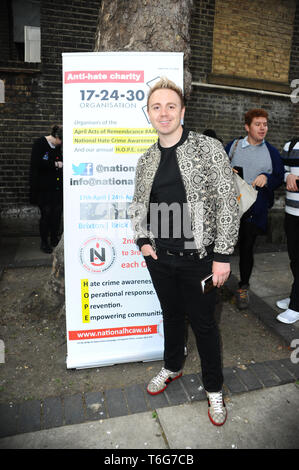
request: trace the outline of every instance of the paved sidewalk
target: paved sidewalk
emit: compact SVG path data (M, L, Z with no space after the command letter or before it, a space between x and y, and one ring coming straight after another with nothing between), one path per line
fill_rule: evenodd
M224 387L228 410L228 420L224 427L218 428L211 424L207 415L207 405L200 374L189 374L172 383L163 394L152 397L145 392L145 383L119 389L112 389L105 392L80 394L67 397L46 397L42 401L34 400L18 404L0 404L0 448L50 448L145 449L205 449L209 448L228 449L293 449L299 447L299 389L295 382L299 380L299 352L293 351L293 362L289 359L251 364L244 370L237 367L224 368L225 383ZM255 254L255 266L251 282L251 299L250 310L288 345L297 340L299 349L299 322L293 325L283 325L275 319L280 310L275 306L276 300L288 296L291 280L287 252ZM0 244L0 266L21 267L51 264L51 255L40 253L38 237L7 239ZM236 289L238 257L232 257L232 275L228 283L229 289Z
M0 449L110 449L115 451L123 449L141 449L145 450L156 449L180 449L182 453L187 453L191 449L298 449L299 445L298 425L299 421L299 389L293 384L235 395L227 402L228 414L228 419L225 425L219 428L211 424L207 415L207 406L205 400L157 409L154 418L151 412L147 412L103 420L89 421L85 423L54 428L0 439Z
M283 311L276 306L277 300L289 297L292 280L292 275L289 266L289 260L287 252L275 252L259 253L254 255L255 264L250 281L250 309L262 322L279 336L283 338L287 345L291 344L292 340L299 338L299 322L289 325L284 324L276 320L276 316ZM237 287L238 271L238 256L232 256L231 261L232 275L227 284L230 289L234 291Z

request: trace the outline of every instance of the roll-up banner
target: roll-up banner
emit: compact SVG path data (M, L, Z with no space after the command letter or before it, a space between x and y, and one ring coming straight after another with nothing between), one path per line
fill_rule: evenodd
M163 324L160 304L157 298L143 257L134 242L128 215L128 207L133 198L135 170L138 158L151 145L157 140L157 135L150 125L146 110L147 92L162 76L166 76L183 88L183 53L110 52L106 53L63 53L63 144L64 166L64 236L67 349L67 368L95 367L127 362L158 360L163 358Z

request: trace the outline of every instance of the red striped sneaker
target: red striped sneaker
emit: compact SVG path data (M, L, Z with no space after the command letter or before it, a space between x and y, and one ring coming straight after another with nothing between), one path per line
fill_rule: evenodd
M222 426L225 422L227 418L227 413L226 406L223 399L222 392L222 391L213 393L209 392L205 392L207 393L208 405L209 406L208 411L208 415L212 423L217 426Z
M172 381L182 376L182 370L175 372L173 372L162 367L161 371L150 381L147 388L147 392L152 395L155 395L160 393L163 392Z

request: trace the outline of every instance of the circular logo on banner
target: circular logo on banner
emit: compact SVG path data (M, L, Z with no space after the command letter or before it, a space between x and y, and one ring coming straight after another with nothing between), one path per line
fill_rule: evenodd
M98 273L106 271L112 266L115 260L116 255L114 246L110 240L106 238L92 237L83 243L80 249L80 260L82 265L87 271L92 272Z

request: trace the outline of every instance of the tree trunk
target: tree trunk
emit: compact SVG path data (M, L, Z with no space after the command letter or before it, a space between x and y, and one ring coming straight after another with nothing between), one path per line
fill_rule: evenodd
M64 313L65 309L65 289L64 266L64 235L62 234L61 238L58 245L53 252L53 261L51 274L46 286L44 299L49 307L54 312L59 316Z
M102 0L96 36L95 47L95 51L154 51L177 52L184 52L184 90L186 98L190 97L191 87L191 74L189 68L190 52L191 54L189 27L193 0L116 0Z
M64 268L64 239L63 234L58 245L53 252L53 262L51 272L48 280L43 287L41 291L37 290L32 292L27 299L25 299L20 307L21 311L25 313L30 313L40 318L44 316L54 316L58 318L65 313L65 291Z
M102 0L95 42L95 51L143 51L184 52L184 90L186 98L191 94L191 74L189 69L190 47L189 25L193 0L142 0ZM65 312L64 253L64 240L63 235L53 254L53 262L51 275L41 294L33 297L24 305L24 309L39 312L43 311L49 314L55 314L59 316Z

